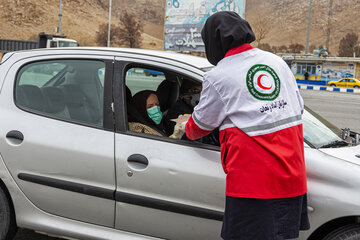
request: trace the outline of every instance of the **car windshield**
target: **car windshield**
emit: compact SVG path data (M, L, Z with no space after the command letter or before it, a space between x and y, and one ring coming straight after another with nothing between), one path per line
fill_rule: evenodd
M319 115L317 114L307 107L305 107L303 118L303 127L304 141L315 148L343 146L348 145L341 139L342 130L341 130L335 126Z
M205 67L201 69L205 72L209 71L214 67L212 66L208 66L210 67Z

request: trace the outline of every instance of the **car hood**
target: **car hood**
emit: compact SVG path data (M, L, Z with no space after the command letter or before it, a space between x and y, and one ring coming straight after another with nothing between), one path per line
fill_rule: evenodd
M328 154L337 158L354 163L358 165L360 165L360 145L356 146L349 147L333 148L320 148L319 150L324 153Z

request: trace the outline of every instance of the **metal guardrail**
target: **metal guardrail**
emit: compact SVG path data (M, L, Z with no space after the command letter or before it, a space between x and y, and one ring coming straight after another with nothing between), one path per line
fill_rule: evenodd
M308 85L298 84L298 88L301 89L313 90L324 91L344 92L351 93L360 93L360 89L348 88L337 87L325 86L321 86L317 85L317 86Z
M23 50L39 48L37 47L39 46L37 41L16 40L7 39L0 39L0 51L6 52Z

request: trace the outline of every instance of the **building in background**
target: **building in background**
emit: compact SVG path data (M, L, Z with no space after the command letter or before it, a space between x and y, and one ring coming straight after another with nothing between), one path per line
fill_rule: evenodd
M287 54L282 56L288 63L298 82L299 83L311 84L326 85L330 81L338 80L342 78L348 77L360 79L360 58L346 57L319 57L299 55L292 55L292 57ZM308 81L306 81L304 75L307 72L309 75Z
M201 38L201 31L206 19L214 13L220 11L235 11L242 17L244 17L245 7L245 0L171 0L166 0L164 39L164 50L185 51L205 51L204 44Z

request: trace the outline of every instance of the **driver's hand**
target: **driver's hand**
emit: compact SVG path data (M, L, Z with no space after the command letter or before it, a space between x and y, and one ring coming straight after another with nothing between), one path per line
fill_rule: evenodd
M185 132L185 126L187 122L177 122L175 126L174 127L174 131L172 135L169 137L172 138L181 139Z

